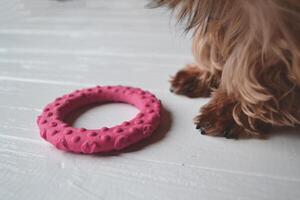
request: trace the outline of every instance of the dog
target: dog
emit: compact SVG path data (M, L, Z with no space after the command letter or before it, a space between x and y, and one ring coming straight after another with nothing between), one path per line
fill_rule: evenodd
M216 136L223 136L227 138L254 137L266 137L272 127L294 127L300 124L300 0L152 0L152 7L167 6L177 15L179 22L186 23L186 31L193 31L193 53L196 63L188 65L176 73L170 81L172 92L190 97L206 97L211 96L211 100L205 106L200 109L200 113L194 120L196 127L202 134Z

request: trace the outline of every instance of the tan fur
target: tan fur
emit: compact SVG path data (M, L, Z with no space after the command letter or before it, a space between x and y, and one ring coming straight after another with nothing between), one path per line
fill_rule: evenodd
M209 72L210 78L219 79L220 84L209 104L202 109L202 114L196 118L196 123L205 127L200 120L205 121L204 115L209 118L207 107L218 107L215 102L220 102L217 98L230 99L231 106L223 105L227 110L223 117L228 118L229 112L235 126L242 127L247 134L254 135L260 134L266 130L261 127L278 126L295 126L300 124L300 0L155 0L158 6L166 5L173 9L178 16L180 21L187 23L187 30L194 30L193 51L197 64L202 67L202 71ZM208 134L216 135L220 134L220 128L205 129ZM198 79L205 82L204 77ZM216 123L215 119L209 123ZM204 86L211 87L209 84ZM177 76L172 79L176 80Z

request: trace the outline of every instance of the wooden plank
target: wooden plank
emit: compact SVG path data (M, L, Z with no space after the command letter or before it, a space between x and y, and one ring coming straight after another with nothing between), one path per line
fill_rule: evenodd
M296 134L296 130L292 130L287 133L288 137L279 134L267 140L243 140L239 141L229 140L222 138L214 138L200 135L195 129L192 123L192 119L196 113L199 106L208 100L191 100L187 98L175 96L171 94L158 90L156 93L171 116L166 115L161 128L157 132L153 139L140 145L137 145L137 149L145 147L145 150L134 152L133 156L160 163L173 163L178 164L183 163L202 168L208 168L231 173L246 174L262 177L268 177L278 179L300 181L300 177L298 171L300 164L298 156L300 152L299 145L299 135ZM56 84L23 82L24 81L1 81L0 94L6 93L0 100L1 120L0 126L3 130L2 134L8 137L28 138L36 140L41 140L38 135L35 119L45 105L56 97L78 88L78 86L68 86ZM78 120L79 124L88 126L105 125L107 118L98 118L96 109L95 112L85 116L81 116ZM127 112L121 115L121 119L130 119L133 112ZM108 110L102 110L100 105L97 112L106 111L109 116ZM114 121L113 116L109 119L112 126Z
M209 99L191 99L171 94L168 90L169 86L168 77L185 64L192 61L191 47L191 35L183 36L182 32L177 32L180 27L172 28L174 22L169 20L169 13L162 9L151 10L143 8L147 1L135 0L83 0L79 1L1 0L0 5L0 179L0 193L1 199L127 199L282 199L300 199L300 158L300 137L299 130L275 130L273 136L267 140L228 140L203 136L196 131L192 121L200 106L204 105ZM163 114L163 123L149 140L144 141L117 154L88 156L71 154L57 150L39 137L35 120L42 108L56 97L82 87L92 86L97 84L104 85L110 84L115 85L121 84L141 87L155 93L161 100L166 110ZM96 127L104 125L111 126L134 116L138 111L130 106L120 105L107 105L97 107L84 113L74 122L74 126Z
M0 187L0 194L5 194L6 199L18 199L22 198L35 199L80 199L84 198L91 199L197 199L201 198L208 199L256 199L273 200L276 193L276 199L296 199L300 194L298 189L300 185L299 181L285 180L279 180L263 176L262 177L245 174L238 174L219 171L188 165L184 165L173 163L162 162L133 158L123 154L112 156L89 156L69 154L58 151L52 148L44 148L42 143L6 139L0 141L1 176Z

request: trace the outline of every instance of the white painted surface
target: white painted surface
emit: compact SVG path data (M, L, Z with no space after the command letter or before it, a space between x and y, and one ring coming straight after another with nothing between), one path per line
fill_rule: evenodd
M195 130L192 121L198 110L209 99L190 99L173 95L168 92L168 77L186 63L192 61L190 50L190 39L170 25L169 14L161 9L152 10L144 9L145 1L139 0L73 0L65 1L43 0L0 0L0 172L0 199L6 200L25 199L62 199L66 200L87 199L160 199L164 200L173 199L267 199L300 199L300 137L299 130L278 130L269 140L259 140L253 139L236 141L202 136ZM118 154L103 156L76 155L59 151L44 141L39 136L35 121L43 106L58 96L76 89L97 84L118 84L138 86L153 92L161 99L165 108L163 124L148 141L143 142ZM90 110L75 120L75 126L95 127L105 125L112 125L126 119L131 119L138 110L124 105L109 105Z

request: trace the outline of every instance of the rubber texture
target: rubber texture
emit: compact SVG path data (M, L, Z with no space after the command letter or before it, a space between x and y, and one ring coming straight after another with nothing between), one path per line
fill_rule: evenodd
M77 90L71 93L58 98L53 102L47 105L43 110L42 114L37 117L37 123L39 127L41 137L52 144L57 148L61 150L88 154L120 150L150 136L159 125L160 121L161 103L154 95L147 91L137 88L121 86L96 86L96 87ZM121 102L130 104L138 108L141 111L132 120L123 122L123 123L110 128L106 127L100 128L100 129L88 130L84 128L75 128L64 122L64 118L72 111L86 105L105 102Z

